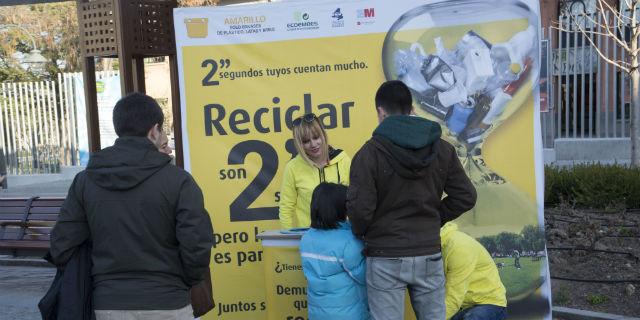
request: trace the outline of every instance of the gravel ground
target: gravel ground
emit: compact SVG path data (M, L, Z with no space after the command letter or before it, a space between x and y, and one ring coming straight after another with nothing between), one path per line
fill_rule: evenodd
M0 266L0 318L4 320L22 320L41 319L37 306L40 299L44 296L52 281L56 271L54 268L17 266Z

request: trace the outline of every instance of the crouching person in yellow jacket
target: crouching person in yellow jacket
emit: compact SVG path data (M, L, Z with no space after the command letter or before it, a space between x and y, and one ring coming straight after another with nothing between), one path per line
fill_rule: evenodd
M477 241L468 235L460 231L455 223L450 222L441 227L442 254L446 281L445 285L446 295L445 301L446 305L446 319L457 320L501 320L506 318L506 291L500 279L495 263L486 249Z

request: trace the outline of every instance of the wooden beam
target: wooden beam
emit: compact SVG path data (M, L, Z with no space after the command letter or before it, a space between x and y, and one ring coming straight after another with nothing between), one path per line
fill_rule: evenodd
M146 93L145 78L144 57L137 57L133 59L133 79L134 91L142 93Z
M175 54L169 56L170 70L171 93L172 101L173 124L175 148L174 149L175 153L176 165L181 168L184 168L184 158L182 128L182 123L179 85L178 81L179 77L177 56Z
M92 153L100 150L101 148L99 125L98 105L97 98L97 93L95 71L95 61L93 57L85 57L83 62L83 76L86 110L86 117L88 134L89 150Z

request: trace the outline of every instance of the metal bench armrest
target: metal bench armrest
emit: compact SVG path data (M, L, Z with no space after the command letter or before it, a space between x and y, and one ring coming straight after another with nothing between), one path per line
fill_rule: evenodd
M25 228L28 227L28 222L18 221L2 221L4 222L0 222L0 227L12 226L16 226Z

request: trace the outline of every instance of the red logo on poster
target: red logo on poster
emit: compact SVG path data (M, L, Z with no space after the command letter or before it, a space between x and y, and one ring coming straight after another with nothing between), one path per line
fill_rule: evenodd
M370 8L368 9L364 9L364 17L366 18L370 18L375 17L375 13L374 8Z

